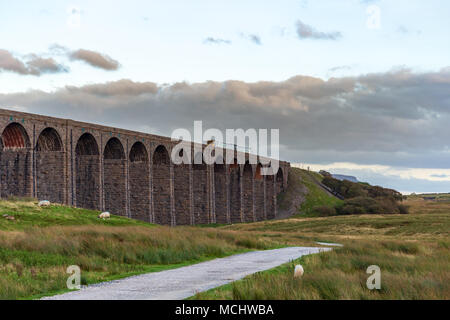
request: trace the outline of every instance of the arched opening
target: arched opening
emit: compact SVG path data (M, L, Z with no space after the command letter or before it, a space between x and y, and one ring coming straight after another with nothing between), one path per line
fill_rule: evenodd
M27 133L24 127L18 123L11 123L3 130L1 138L1 146L0 161L2 169L0 173L1 185L1 197L16 196L31 196L32 192L31 173L31 162L30 141Z
M265 219L264 207L265 202L264 193L264 178L261 173L261 164L258 164L256 168L254 179L254 190L255 216L257 221L260 221Z
M216 223L229 223L229 220L227 216L227 204L226 173L225 166L221 160L214 164L214 168L215 200L215 207Z
M250 222L254 221L253 204L253 173L252 166L248 162L244 165L243 174L243 214L244 222Z
M100 206L100 160L98 145L94 137L89 133L84 133L78 140L75 151L76 191L76 206L84 208L99 210Z
M150 195L150 186L148 153L143 143L139 142L135 142L130 150L129 161L130 159L129 167L130 211L131 218L149 222L150 220L150 203L149 199Z
M233 163L229 165L229 184L230 206L230 215L231 223L235 223L242 222L241 211L241 184L240 167L235 158Z
M267 175L266 177L266 181L265 185L266 189L266 211L267 219L274 219L275 217L275 203L274 199L275 195L274 176L275 175Z
M121 142L118 138L113 137L108 140L104 150L104 159L103 163L104 173L104 196L105 210L117 215L126 216L126 161L124 149Z
M283 172L281 168L279 168L276 177L276 193L279 194L279 193L284 191L284 181Z
M198 152L194 157L193 172L193 187L194 209L194 224L206 224L210 223L209 215L208 196L208 185L207 166L204 162L202 153Z
M48 127L41 132L36 143L36 188L37 198L40 200L48 200L57 203L64 203L64 198L63 190L64 188L64 155L62 142L60 136L57 131L53 128Z
M153 190L153 199L154 221L155 223L169 225L171 224L171 210L170 177L170 158L168 152L164 146L160 145L156 149L153 155L152 162Z
M190 206L191 202L190 195L190 183L189 164L183 164L174 165L174 183L175 209L176 225L187 225L191 224ZM179 152L179 156L182 157L185 150L181 149ZM189 150L185 151L189 153Z

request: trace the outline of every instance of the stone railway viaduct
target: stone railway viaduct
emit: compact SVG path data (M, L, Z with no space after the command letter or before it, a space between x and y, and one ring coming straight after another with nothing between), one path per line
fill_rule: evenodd
M236 162L238 151L234 151L235 157L231 164L186 164L176 165L172 163L170 155L177 142L165 137L70 120L0 109L0 198L6 198L10 196L31 197L82 208L101 210L128 217L158 224L177 225L248 222L275 218L277 214L277 196L287 185L289 163L280 161L280 167L276 175L260 175L261 164L252 165L247 162L243 165ZM246 160L251 155L245 153Z

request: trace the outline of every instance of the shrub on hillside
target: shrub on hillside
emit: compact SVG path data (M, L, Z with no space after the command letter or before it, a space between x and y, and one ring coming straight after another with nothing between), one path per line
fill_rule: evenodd
M403 204L398 204L399 213L402 214L408 214L409 212L409 206L407 206Z
M375 198L391 198L395 200L396 201L400 201L404 200L402 194L395 190L381 187L379 186L370 186L370 185L366 187L367 193L368 191L368 196Z
M330 176L328 176L323 179L322 183L332 189L333 191L338 193L345 198L351 198L358 197L367 196L367 191L365 190L363 185L346 180L341 181Z
M337 213L342 215L357 214L407 214L408 210L407 206L402 205L398 203L395 199L390 197L382 198L360 197L355 197L357 198L346 199L343 204L336 209Z
M354 198L345 200L343 205L338 208L338 214L354 214L375 213L381 211L381 208L376 200L368 197L358 197Z
M330 176L325 176L322 181L322 183L333 190L333 191L338 193L346 199L358 197L383 198L391 198L398 202L404 200L402 194L395 190L381 187L379 186L372 186L366 183L357 183L346 180L341 181Z
M336 210L334 207L326 206L315 206L313 209L314 212L320 216L333 216L337 214Z

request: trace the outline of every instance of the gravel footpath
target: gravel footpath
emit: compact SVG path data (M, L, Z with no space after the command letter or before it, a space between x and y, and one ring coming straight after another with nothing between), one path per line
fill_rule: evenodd
M134 300L140 299L175 300L188 298L198 292L205 291L243 278L248 275L275 267L293 260L305 255L331 250L331 248L305 247L288 247L279 249L250 252L217 259L175 269L158 272L149 273L83 287L79 290L44 298L42 299L61 300Z

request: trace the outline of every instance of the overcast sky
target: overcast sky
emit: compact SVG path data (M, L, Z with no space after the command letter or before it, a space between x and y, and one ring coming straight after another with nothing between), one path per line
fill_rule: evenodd
M280 128L281 158L317 170L324 168L334 173L353 174L361 180L394 188L404 192L450 192L450 33L450 2L413 0L379 1L362 0L268 1L69 1L19 1L0 1L0 107L105 124L146 132L168 135L177 127L192 128L194 120L203 120L203 128Z

